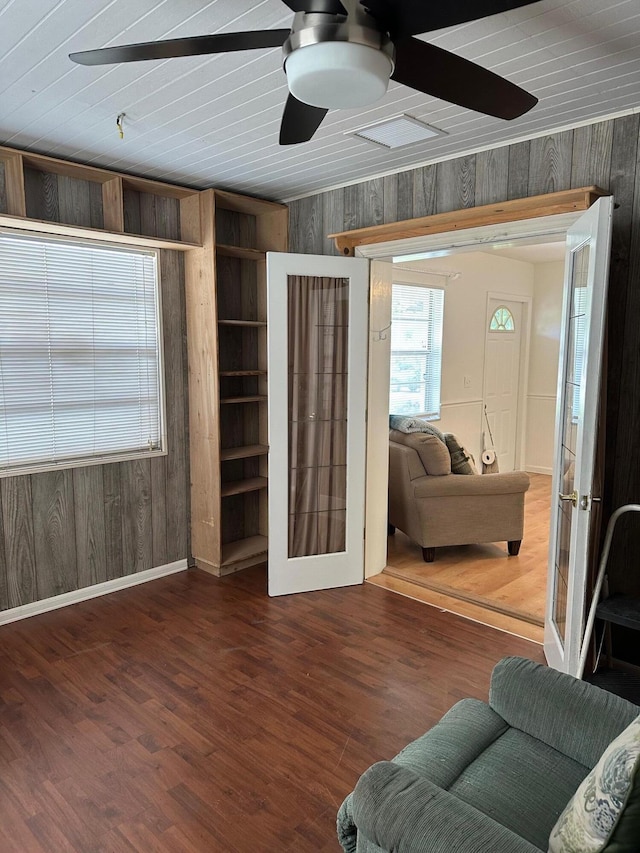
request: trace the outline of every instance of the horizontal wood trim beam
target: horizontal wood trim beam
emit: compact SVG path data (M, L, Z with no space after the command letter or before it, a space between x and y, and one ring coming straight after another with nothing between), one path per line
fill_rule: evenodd
M336 247L344 256L353 256L358 246L398 240L509 222L587 210L599 197L611 194L595 186L581 188L508 201L501 203L469 208L381 225L327 235L335 240Z
M98 240L109 243L128 245L144 248L156 248L177 251L186 251L201 248L198 244L162 238L107 231L100 229L62 224L54 222L0 214L0 227L6 227L31 232Z

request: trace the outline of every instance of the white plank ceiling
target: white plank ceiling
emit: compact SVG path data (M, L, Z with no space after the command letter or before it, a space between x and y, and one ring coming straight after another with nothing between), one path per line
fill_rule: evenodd
M640 0L545 0L520 9L424 36L428 40L491 69L535 94L541 101L530 113L510 123L486 117L392 83L386 98L366 109L330 112L312 142L284 148L278 145L279 122L288 91L279 49L98 67L80 67L68 60L68 52L112 45L199 34L290 26L292 14L280 0L17 0L0 0L0 139L3 144L196 187L212 186L283 200L511 140L629 110L640 106ZM405 112L445 131L446 135L393 152L350 136L358 128ZM124 111L124 140L117 135L116 116Z

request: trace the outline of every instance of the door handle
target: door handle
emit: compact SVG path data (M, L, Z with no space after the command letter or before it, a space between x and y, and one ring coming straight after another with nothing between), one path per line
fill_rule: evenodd
M577 506L578 494L575 489L572 493L568 494L559 494L559 499L562 501L570 501L574 507Z

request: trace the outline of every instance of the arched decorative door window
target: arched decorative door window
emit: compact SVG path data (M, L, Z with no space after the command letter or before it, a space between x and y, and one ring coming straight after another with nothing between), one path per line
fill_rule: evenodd
M495 332L515 332L515 325L513 316L510 310L505 306L499 306L493 314L490 324L490 331Z

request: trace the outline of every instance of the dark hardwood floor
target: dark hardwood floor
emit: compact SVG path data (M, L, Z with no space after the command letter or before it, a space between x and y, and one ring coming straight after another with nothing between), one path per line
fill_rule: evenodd
M264 571L255 568L220 581L194 570L0 628L0 851L34 853L149 851L156 853L339 850L334 831L337 808L362 771L374 761L390 757L439 718L450 705L463 696L486 698L491 666L506 653L542 659L539 646L369 585L274 599L266 597Z

